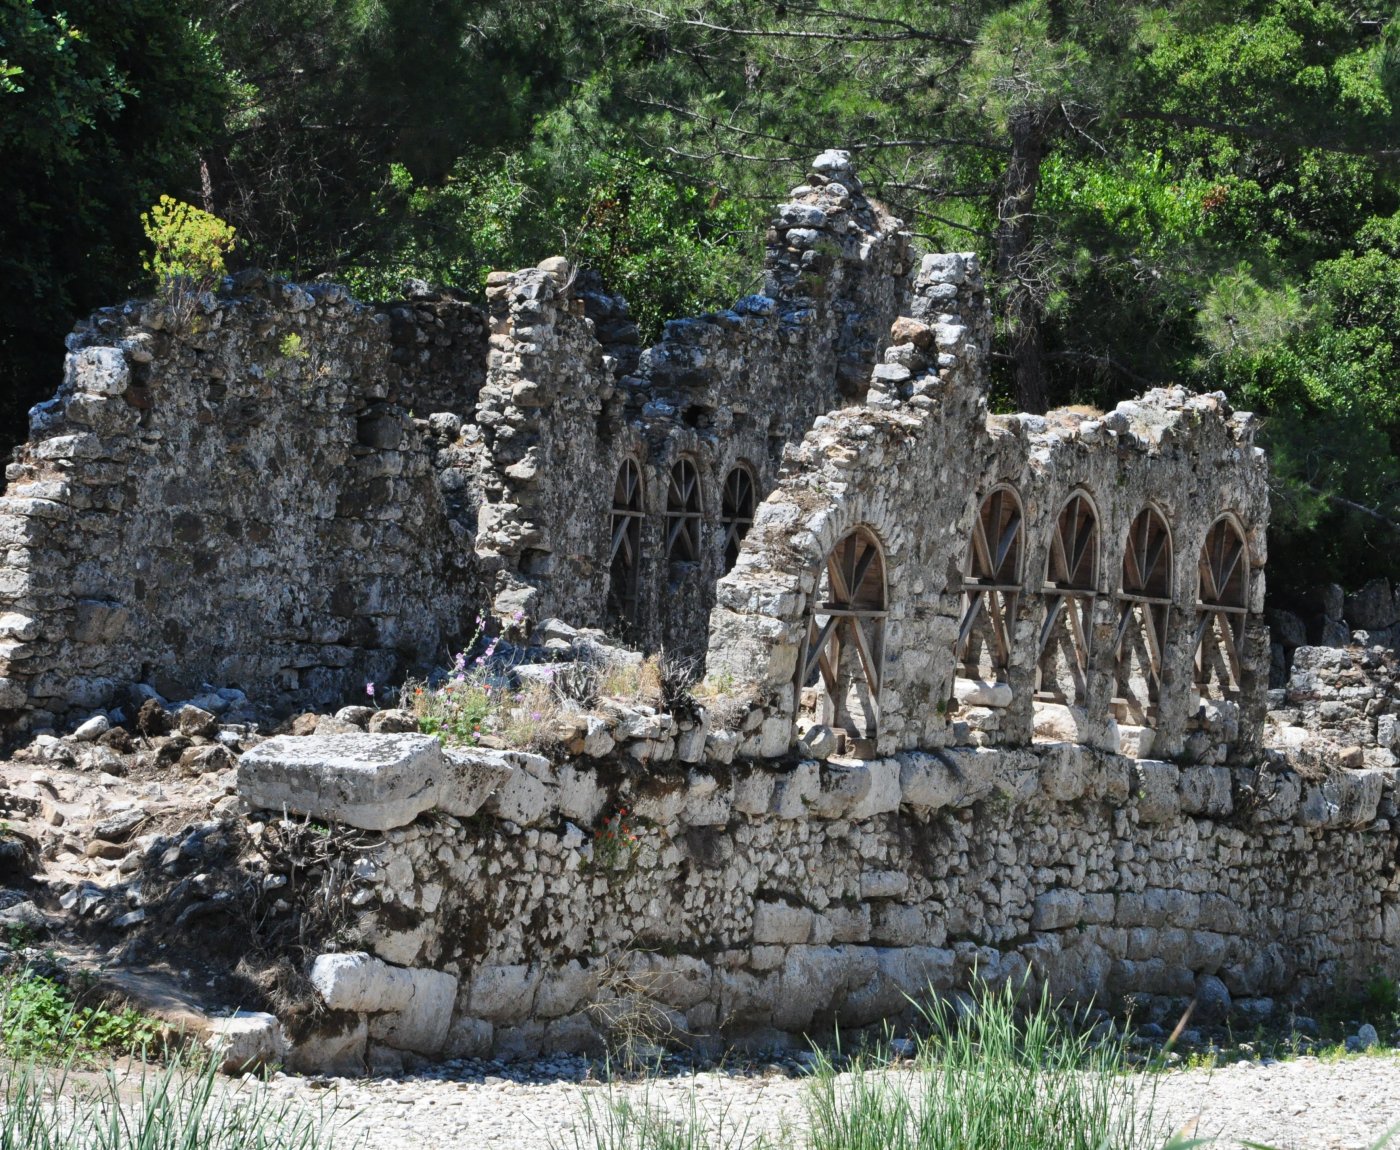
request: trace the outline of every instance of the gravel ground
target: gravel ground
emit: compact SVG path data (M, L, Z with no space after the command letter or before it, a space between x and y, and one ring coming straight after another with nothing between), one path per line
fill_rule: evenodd
M802 1146L804 1081L778 1068L701 1072L609 1087L586 1080L586 1063L564 1059L527 1068L453 1063L429 1076L372 1080L274 1079L271 1089L326 1109L341 1126L336 1145L362 1144L370 1150L446 1150L459 1147L498 1150L594 1150L596 1142L581 1129L588 1109L600 1114L610 1095L662 1106L681 1115L694 1109L706 1119L714 1150L738 1150L763 1133L778 1147ZM1387 1053L1326 1062L1308 1056L1281 1062L1241 1063L1212 1070L1182 1070L1138 1079L1139 1109L1150 1108L1163 1137L1174 1130L1213 1140L1215 1147L1237 1147L1244 1141L1257 1141L1284 1150L1368 1148L1400 1120L1400 1057Z

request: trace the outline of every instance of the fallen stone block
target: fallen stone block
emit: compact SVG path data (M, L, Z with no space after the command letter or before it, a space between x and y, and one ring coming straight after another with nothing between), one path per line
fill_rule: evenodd
M280 810L343 823L363 829L381 831L411 823L418 815L436 805L448 767L439 742L431 736L412 734L344 734L273 737L242 755L238 767L238 792L255 809Z
M212 1020L205 1044L217 1060L221 1071L227 1074L239 1074L281 1062L286 1052L287 1046L280 1022L274 1015L262 1012L239 1011L229 1017Z

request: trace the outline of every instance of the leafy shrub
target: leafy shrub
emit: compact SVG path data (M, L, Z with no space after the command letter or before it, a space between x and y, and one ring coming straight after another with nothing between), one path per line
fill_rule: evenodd
M159 1043L161 1029L156 1022L128 1006L114 1011L103 1005L83 1006L73 1001L68 990L56 981L26 971L0 981L0 1049L11 1059L38 1057L47 1059L88 1058L99 1053L147 1054Z
M143 263L144 270L155 274L162 294L182 287L198 291L210 288L225 272L225 257L233 250L236 230L217 216L163 194L158 203L141 215L142 228L153 248Z

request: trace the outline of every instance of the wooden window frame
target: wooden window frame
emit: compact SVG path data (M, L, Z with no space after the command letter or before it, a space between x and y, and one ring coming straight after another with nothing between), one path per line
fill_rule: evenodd
M1097 507L1086 491L1073 492L1062 506L1053 525L1043 592L1046 606L1045 618L1040 629L1036 658L1037 697L1047 701L1082 703L1087 700L1089 667L1092 651L1093 613L1098 591L1101 545ZM1066 698L1061 691L1042 690L1040 683L1041 662L1061 615L1068 621L1075 660L1069 669L1074 682L1074 699Z
M699 563L701 556L701 527L703 516L699 471L693 459L682 456L672 465L668 477L665 514L666 532L664 550L668 563Z
M1156 506L1148 505L1139 512L1128 529L1117 597L1119 616L1115 639L1115 687L1121 679L1124 640L1135 625L1143 637L1148 653L1148 699L1145 704L1143 718L1155 720L1161 692L1164 652L1168 639L1173 603L1171 594L1174 583L1174 547L1169 520ZM1130 700L1115 696L1114 703L1122 718L1127 712ZM1153 525L1159 525L1161 530L1154 534Z
M853 686L845 672L851 661L843 659L843 649L847 645L857 653L855 663L866 685L872 720L869 730L849 733L869 739L875 738L880 723L885 621L888 615L887 570L883 548L873 532L863 526L844 534L825 559L828 598L813 604L798 666L798 693L816 675L823 689L822 720L833 726L841 704Z
M955 661L959 670L975 678L981 669L965 666L970 640L979 617L985 611L989 619L995 647L992 670L997 681L1004 680L1010 667L1013 652L1014 624L1023 588L1025 521L1023 505L1018 493L1009 484L998 484L980 503L965 558L962 584L963 607L955 653ZM992 519L996 520L994 531L989 534ZM1003 514L1009 504L1010 515Z

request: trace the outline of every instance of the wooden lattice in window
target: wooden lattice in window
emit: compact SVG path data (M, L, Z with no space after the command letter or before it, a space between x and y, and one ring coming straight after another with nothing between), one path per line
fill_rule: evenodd
M1244 534L1231 516L1221 516L1208 531L1199 559L1198 572L1197 623L1195 641L1195 682L1203 697L1230 697L1240 689L1240 666L1248 602L1248 562Z
M635 623L637 611L641 531L644 513L643 484L640 469L635 461L628 459L621 465L615 483L611 515L610 575L608 599L608 612L614 619L627 623Z
M698 471L689 459L679 459L673 467L669 478L666 503L666 555L669 562L697 562L700 556L700 534L702 514Z
M1014 624L1022 586L1023 516L1019 499L1010 487L997 487L982 502L965 559L963 585L963 611L959 630L956 657L961 673L968 676L1003 679L1010 664Z
M1155 719L1161 684L1163 657L1170 622L1173 554L1169 528L1161 514L1151 507L1144 509L1133 522L1127 538L1119 594L1119 619L1115 643L1116 661L1116 703L1123 716L1140 725L1150 725Z
M1099 531L1096 511L1087 495L1079 491L1070 497L1058 515L1051 540L1044 591L1046 615L1040 631L1037 658L1038 696L1062 702L1084 702L1087 697L1087 681L1091 644L1093 609L1098 582Z
M733 468L726 477L722 494L721 525L723 533L724 571L729 571L737 562L740 545L752 525L756 501L756 485L752 472L743 464Z
M854 735L873 739L879 721L884 632L887 604L884 560L878 543L868 531L859 528L844 537L828 555L816 594L799 673L799 685L815 689L820 721Z

